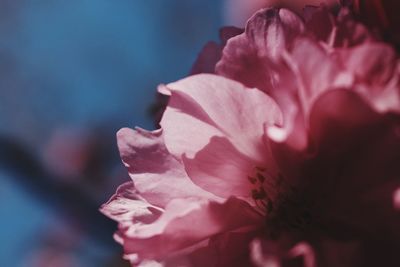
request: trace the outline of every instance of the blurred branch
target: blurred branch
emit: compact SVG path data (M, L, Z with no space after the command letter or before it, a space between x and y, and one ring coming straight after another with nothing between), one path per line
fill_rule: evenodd
M0 136L0 168L8 171L13 174L11 177L26 188L29 193L45 204L52 208L57 212L64 212L77 223L84 231L100 241L109 243L116 228L116 224L101 214L98 210L100 205L91 199L78 187L74 185L63 183L47 171L38 157L24 146L11 138Z

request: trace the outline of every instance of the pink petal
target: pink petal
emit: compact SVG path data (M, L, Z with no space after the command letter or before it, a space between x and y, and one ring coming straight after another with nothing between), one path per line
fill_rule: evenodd
M255 266L260 267L270 266L273 267L287 267L291 266L314 267L319 266L316 262L316 257L314 249L307 242L297 242L296 238L288 235L277 239L270 240L256 239L252 241L250 247L252 260Z
M333 39L332 46L335 47L350 47L358 45L369 41L376 40L376 38L364 25L360 23L355 19L353 14L346 8L342 8L338 16L336 23L336 28L335 38Z
M313 249L310 245L305 242L300 242L302 243L299 243L295 246L289 251L289 256L294 258L295 257L303 257L304 267L316 267L316 257L315 253Z
M149 132L139 128L134 129L124 128L117 133L118 145L123 162L128 169L129 174L141 196L151 203L158 206L163 207L173 199L177 198L196 197L202 197L216 200L216 197L194 185L187 176L182 164L168 152L164 144L163 136L161 130Z
M112 219L119 222L121 228L134 227L138 223L150 223L156 220L160 215L162 211L157 207L150 204L141 198L135 188L132 182L128 182L121 185L117 190L116 194L112 196L108 202L102 205L100 211L107 216Z
M394 208L398 211L400 211L400 188L397 188L393 193L393 204Z
M198 57L193 65L190 73L192 74L207 73L214 73L215 71L215 66L220 59L222 55L222 47L218 44L216 42L210 41L203 48L199 54Z
M225 26L227 27L222 27L219 32L219 36L223 46L225 46L228 40L238 35L243 33L244 29L243 28L239 28L232 26Z
M185 154L191 158L207 144L213 136L226 136L239 151L256 161L262 161L268 154L262 142L262 137L264 133L264 125L281 124L281 114L279 108L271 98L258 90L246 88L239 83L216 75L204 74L190 77L168 85L172 93L170 102L161 123L164 130L165 142L168 150L179 157Z
M251 231L247 232L241 231L220 234L211 239L209 245L210 249L213 249L215 254L217 254L216 259L217 260L215 266L249 267L254 265L251 264L249 245L251 241L257 236L262 235L262 231L256 230L258 231Z
M287 59L287 61L293 71L296 75L298 87L298 94L303 111L306 116L314 101L321 93L329 89L337 87L347 87L352 85L353 80L349 73L348 73L319 45L309 39L303 38L296 39L296 41L293 49Z
M368 42L350 49L343 50L341 53L341 58L347 69L353 72L358 81L371 85L385 85L390 79L395 71L396 63L396 55L393 48L385 44Z
M235 232L230 232L218 234L207 241L205 246L186 252L183 256L181 251L179 251L177 257L165 260L165 266L170 267L183 266L192 267L215 266L245 267L249 267L253 266L250 261L248 245L254 237L261 233L258 231L237 231Z
M335 25L335 19L329 10L325 7L306 6L303 11L306 23L306 27L309 32L317 39L322 41L328 43Z
M251 17L247 25L244 33L235 37L230 39L223 51L223 55L221 60L216 67L216 72L220 75L239 81L248 87L254 87L267 92L271 90L271 72L273 67L273 63L279 59L280 55L291 43L294 38L303 31L304 26L300 18L293 13L285 9L263 9Z
M249 158L237 150L228 139L220 137L213 137L208 145L198 153L196 155L193 159L184 158L184 163L188 174L195 184L207 191L224 198L228 198L230 196L238 196L251 197L251 191L255 187L249 182L248 177L253 175L256 166L264 166L266 163L258 163Z
M177 199L170 202L167 206L162 216L152 224L144 225L140 228L129 229L123 233L125 253L129 254L133 253L138 254L140 258L153 259L159 259L169 256L182 249L193 245L209 238L217 234L237 230L244 227L257 227L262 221L262 217L258 214L245 202L234 198L230 198L224 203L211 202L203 200L198 200L194 199L188 200Z
M289 70L283 68L279 69L279 73L280 79L277 78L276 87L271 93L282 109L284 118L284 123L283 128L277 127L270 127L267 131L269 137L274 141L280 143L284 143L294 149L300 151L306 148L308 144L307 135L308 114L314 102L319 96L327 90L337 87L348 87L352 85L353 81L351 74L346 71L325 49L311 39L300 37L294 41L294 48L289 52L283 54Z
M398 163L400 158L400 139L398 133L400 122L399 117L377 113L357 94L349 90L334 90L321 96L316 103L311 113L310 126L310 134L316 151L313 165L309 166L309 172L302 174L310 180L309 195L315 194L315 199L319 199L319 204L324 210L324 219L333 227L340 225L345 225L351 229L357 229L367 235L377 238L385 238L399 240L400 234L400 217L393 206L393 194L400 185L400 168Z
M399 111L400 109L399 88L398 90L399 74L397 69L398 64L395 52L392 47L381 43L368 42L350 49L343 50L338 52L341 60L346 69L353 73L354 76L358 85L355 89L365 97L375 109L382 112L389 111Z
M235 27L224 27L220 29L220 38L221 44L212 41L207 43L199 54L195 62L192 67L191 74L208 73L215 73L215 67L217 63L221 58L222 55L222 51L225 46L227 41L231 38L243 32L243 30Z

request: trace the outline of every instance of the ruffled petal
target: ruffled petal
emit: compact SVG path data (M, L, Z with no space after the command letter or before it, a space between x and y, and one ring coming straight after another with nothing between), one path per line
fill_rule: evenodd
M130 176L134 182L137 190L141 196L151 203L158 206L163 207L173 199L177 198L198 197L217 200L215 196L203 190L195 185L187 176L182 163L171 155L165 147L163 137L162 130L158 130L151 132L138 128L134 129L124 128L117 133L118 145L122 160L127 168Z
M280 54L289 46L294 38L304 30L304 26L301 20L298 16L286 9L264 9L258 12L249 19L244 33L235 37L230 39L223 51L223 55L221 60L216 67L216 73L223 76L239 81L248 87L254 87L267 92L271 91L272 83L272 78L271 73L274 63L280 58Z
M210 238L217 234L237 230L248 227L257 228L262 222L262 217L257 213L245 202L234 198L230 198L224 203L211 202L203 200L193 199L177 199L170 202L167 206L164 213L154 223L143 226L139 228L127 229L123 234L125 254L137 254L139 258L154 259L167 258L183 249L194 245Z
M144 199L140 197L132 182L128 182L121 185L117 190L116 194L112 196L108 202L102 205L100 209L101 212L110 218L118 222L120 227L120 228L124 229L128 228L132 228L143 223L151 223L155 221L161 215L162 211L161 209L148 203Z

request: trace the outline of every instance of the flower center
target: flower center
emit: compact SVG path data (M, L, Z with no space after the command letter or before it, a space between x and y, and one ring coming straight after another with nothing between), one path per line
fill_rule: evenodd
M266 220L267 225L274 226L271 228L275 230L296 231L303 231L310 227L315 221L314 204L311 200L305 198L303 192L296 189L298 188L292 186L288 188L288 190L279 196L276 202L276 210L267 217Z
M284 177L280 174L273 176L268 173L265 168L255 167L254 169L254 173L248 177L249 182L254 186L251 192L251 194L258 211L262 213L266 219L267 230L270 235L278 235L282 231L303 231L305 230L315 223L315 202L308 198L306 193L301 190L297 187L286 183Z
M272 212L274 207L273 206L273 198L275 194L272 191L274 188L272 184L271 184L273 177L266 172L268 171L264 168L256 166L252 174L247 177L249 182L253 185L253 189L251 191L251 195L258 210L260 212L264 215L266 215Z

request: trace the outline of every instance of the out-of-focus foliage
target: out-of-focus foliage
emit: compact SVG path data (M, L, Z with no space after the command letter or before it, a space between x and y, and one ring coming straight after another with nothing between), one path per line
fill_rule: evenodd
M115 143L115 133L119 128L136 124L147 128L153 125L148 113L158 84L175 80L186 75L203 44L208 40L217 38L217 30L222 24L220 3L216 1L175 0L121 1L96 0L46 1L0 1L0 211L2 219L0 226L0 266L126 266L120 259L121 251L111 238L116 225L98 213L97 209L127 176L121 165Z

